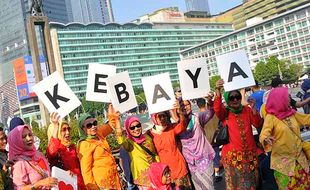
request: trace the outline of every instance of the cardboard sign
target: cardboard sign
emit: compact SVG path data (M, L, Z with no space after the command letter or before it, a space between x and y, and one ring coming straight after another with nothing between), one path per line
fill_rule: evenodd
M88 76L86 94L86 99L87 101L106 102L111 102L111 99L108 92L107 82L107 78L116 74L116 67L111 65L95 64L89 64L88 67Z
M61 169L57 167L53 166L52 169L52 177L54 177L58 179L58 186L52 188L52 190L76 190L78 189L77 180L77 176L75 175L73 175L73 177L70 176L67 171Z
M119 73L110 77L107 79L107 83L109 88L110 96L112 101L113 107L114 105L115 110L119 111L123 113L134 108L138 106L137 103L134 92L133 87L128 73L127 71L125 72Z
M221 78L224 80L224 90L226 91L230 91L247 87L255 85L255 81L251 70L249 61L247 56L245 50L240 50L221 55L216 57L217 63Z
M67 115L81 104L79 100L64 80L57 71L56 71L38 83L34 86L33 87L33 91L36 93L39 98L47 108L50 113L52 112L56 112L60 115L61 119Z
M188 100L203 97L207 95L210 90L209 78L207 66L205 58L200 58L198 59L194 59L179 61L177 64L181 90L182 92L182 96L183 100Z
M175 101L175 98L170 78L169 73L164 73L158 75L147 77L142 79L142 83L147 102L150 114L168 110L173 108L173 105Z

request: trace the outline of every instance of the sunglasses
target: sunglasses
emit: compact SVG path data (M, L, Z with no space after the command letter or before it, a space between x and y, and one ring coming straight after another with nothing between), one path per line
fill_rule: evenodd
M71 131L71 127L65 127L64 129L63 127L61 131L66 132L64 131L69 131L70 132Z
M130 130L134 130L136 128L141 128L142 127L140 123L134 126L129 127Z
M94 123L90 123L86 124L86 128L89 129L93 127L91 126L97 126L97 121L92 122Z
M237 96L229 96L229 101L234 101L236 99L237 100L241 100L241 96L239 95L235 95Z

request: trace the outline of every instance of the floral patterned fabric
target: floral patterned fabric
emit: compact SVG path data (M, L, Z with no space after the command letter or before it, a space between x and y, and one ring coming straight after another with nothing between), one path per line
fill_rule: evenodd
M255 167L255 169L250 171L251 166L249 165L251 164L246 163L241 166L245 169L243 170L241 170L233 166L226 166L225 169L226 189L229 190L254 190L257 188L258 180L258 171Z
M307 174L300 164L297 163L297 164L295 168L294 175L290 177L281 173L277 171L274 171L274 175L276 179L279 189L280 190L306 190L310 189L310 176L308 172Z

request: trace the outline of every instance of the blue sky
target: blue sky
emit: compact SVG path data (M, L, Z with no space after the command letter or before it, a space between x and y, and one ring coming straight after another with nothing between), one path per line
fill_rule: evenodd
M111 0L115 19L115 21L121 23L125 23L133 20L141 16L146 14L151 13L161 8L175 6L179 7L180 10L184 12L186 9L185 0ZM216 14L217 13L222 12L242 3L242 0L209 0L209 6L212 14Z

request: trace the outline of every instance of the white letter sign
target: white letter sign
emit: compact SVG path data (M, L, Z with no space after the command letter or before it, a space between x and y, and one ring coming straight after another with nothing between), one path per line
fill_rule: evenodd
M247 56L245 50L238 50L233 52L232 52L222 55L217 56L216 58L217 64L221 77L224 81L224 88L226 92L247 87L255 85L254 77L253 76Z
M201 58L197 59L193 59L180 61L177 64L181 90L182 90L182 96L183 100L187 100L192 99L203 97L207 95L210 89L209 78L207 66L205 58Z
M52 188L52 190L78 190L77 186L77 176L75 175L73 175L73 177L70 176L68 172L57 167L53 166L52 169L52 177L54 177L58 179L58 186Z
M138 106L137 103L132 85L129 75L127 71L124 71L126 72L119 73L110 77L107 79L107 83L109 88L110 96L111 97L113 106L114 106L115 110L119 111L123 113L134 108Z
M79 100L64 80L57 71L56 71L38 83L34 86L33 85L33 90L39 98L47 108L50 113L53 112L57 112L60 116L62 118L64 117L76 108L81 104Z
M95 64L89 64L88 67L88 77L87 84L86 99L87 101L106 102L110 102L110 97L108 92L108 88L106 82L107 82L107 78L116 74L116 67L111 65Z
M147 102L150 114L168 110L172 109L176 99L175 98L170 78L169 73L165 73L157 75L148 77L142 79L142 83Z

